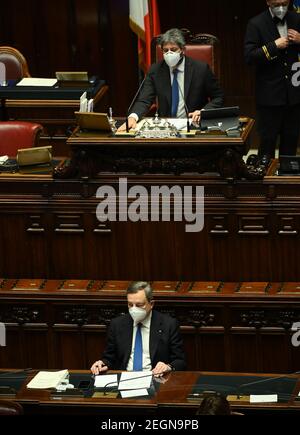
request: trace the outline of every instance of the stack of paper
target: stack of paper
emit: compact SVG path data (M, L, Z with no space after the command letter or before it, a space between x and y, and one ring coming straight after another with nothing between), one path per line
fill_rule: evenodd
M153 377L151 370L146 372L122 372L119 383L118 384L117 375L100 375L95 377L95 388L106 388L117 387L120 392L122 398L138 397L143 396L148 396L148 392L147 389L151 387L152 375Z
M54 372L45 371L41 371L27 384L27 388L32 389L40 389L55 388L64 380L68 377L68 369Z
M57 83L57 79L37 78L33 78L29 77L31 78L24 78L19 82L18 82L16 86L39 86L52 87Z

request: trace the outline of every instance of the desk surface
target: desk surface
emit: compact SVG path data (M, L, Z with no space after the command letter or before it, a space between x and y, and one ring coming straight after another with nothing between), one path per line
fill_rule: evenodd
M218 146L226 145L241 146L246 142L252 130L254 124L254 120L250 118L245 118L244 126L240 137L231 137L224 135L215 135L202 132L200 134L189 136L183 135L179 137L151 139L139 138L132 136L132 134L121 134L113 135L109 133L92 131L88 132L82 132L77 128L68 140L69 146L98 146L100 145L114 147L125 146L154 147L168 147L173 148L184 145L194 147L201 145Z
M19 87L15 85L6 87L0 87L0 97L9 100L15 100L20 101L28 100L32 101L36 100L40 101L47 100L65 100L70 101L79 100L83 92L87 92L88 98L93 98L100 90L106 83L102 80L97 80L94 84L90 84L90 86L86 86L70 88L66 87L59 87L58 85L51 87L42 87L38 86L34 87L30 86L23 87ZM8 100L7 103L8 106Z
M80 408L81 412L90 412L101 409L107 412L117 412L121 410L138 414L142 412L160 413L176 411L194 413L200 402L197 397L189 398L196 384L207 391L207 380L211 379L215 391L224 393L224 385L235 379L239 386L250 382L256 382L262 379L267 379L265 383L261 383L259 394L270 394L270 386L272 382L274 390L279 385L275 382L281 381L281 387L283 382L288 381L292 382L291 394L287 394L285 402L278 403L269 403L251 404L248 400L231 402L232 410L269 410L282 411L293 410L299 412L300 408L300 401L295 401L300 388L300 380L299 375L288 375L210 372L173 372L167 375L158 385L155 381L157 391L152 397L125 399L107 396L97 397L51 397L50 390L28 390L26 385L36 372L32 372L24 382L14 399L33 412L47 408L48 412L56 412L58 406L64 412ZM70 371L70 375L76 376L75 388L79 381L90 377L88 371ZM247 388L248 392L258 394L257 384ZM2 376L1 385L4 381ZM202 379L204 383L200 384Z

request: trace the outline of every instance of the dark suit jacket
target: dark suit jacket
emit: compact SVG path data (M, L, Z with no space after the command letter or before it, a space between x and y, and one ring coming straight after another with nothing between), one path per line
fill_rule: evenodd
M224 96L215 77L207 64L185 56L185 69L184 92L185 101L189 112L205 108L216 108L222 106ZM170 69L164 60L152 65L148 73L141 91L139 98L130 111L132 113L136 113L140 118L146 114L153 103L154 103L157 95L158 101L158 107L159 115L163 117L171 117L171 104L172 94L170 74Z
M169 364L176 370L185 370L186 366L182 342L180 335L178 322L173 318L169 316L153 310L150 329L150 341L149 345L152 368L154 368L159 361ZM121 370L126 370L132 347L133 323L131 316L127 314L116 318L111 321L108 333L106 348L101 359L110 369Z
M292 84L292 75L296 72L292 70L292 65L298 61L298 55L300 51L300 44L290 44L286 50L279 50L274 41L280 37L277 27L273 20L269 10L267 10L249 21L245 38L245 56L246 62L250 65L254 65L256 69L256 100L258 105L273 106L285 105L287 104L294 105L300 103L300 86L295 88ZM292 11L288 11L286 16L288 28L300 31L300 15Z

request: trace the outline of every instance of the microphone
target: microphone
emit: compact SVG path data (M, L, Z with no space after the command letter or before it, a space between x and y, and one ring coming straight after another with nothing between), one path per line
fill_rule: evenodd
M295 372L290 374L284 374L277 377L271 377L264 379L243 384L239 385L237 391L237 399L240 399L240 391L242 388L250 386L264 383L270 381L274 381L293 375L300 374L300 371Z
M186 104L184 96L180 86L178 84L179 91L183 101L186 114L187 118L187 131L189 134L190 130L189 115L189 113L188 108Z
M126 130L127 134L129 132L128 117L130 113L130 111L136 101L137 98L142 88L144 83L147 76L146 74L139 86L137 91L132 100L127 111L126 122Z
M27 369L22 369L14 371L10 371L0 372L0 380L1 378L5 378L20 379L24 377L22 376L14 376L16 375L20 375L29 373L34 369L30 368L25 368Z

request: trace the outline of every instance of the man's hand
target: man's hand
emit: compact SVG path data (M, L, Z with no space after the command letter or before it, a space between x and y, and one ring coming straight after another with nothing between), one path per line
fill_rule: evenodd
M128 120L128 124L129 130L131 129L135 129L137 124L137 122L134 117L129 117ZM122 124L118 129L117 132L127 131L126 130L126 123Z
M199 125L200 124L201 116L201 112L200 110L196 110L196 111L189 113L189 118L192 118L192 123L196 125Z
M284 49L288 47L289 41L288 37L281 37L276 40L275 39L275 43L278 49Z
M94 375L98 375L102 372L104 372L108 370L108 367L100 360L98 361L96 361L92 366L90 370Z
M162 362L158 362L156 366L152 371L153 375L158 377L163 375L171 371L172 370L170 366Z
M300 44L300 33L295 30L291 29L288 29L288 40L291 42L295 43Z

